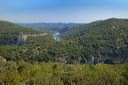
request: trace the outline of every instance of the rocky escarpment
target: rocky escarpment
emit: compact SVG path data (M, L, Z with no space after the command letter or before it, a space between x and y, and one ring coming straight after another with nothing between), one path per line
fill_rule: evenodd
M26 34L22 32L18 32L20 33L1 33L0 36L0 44L1 46L8 45L19 45L27 43L29 37L39 37L43 36L41 37L48 35L47 33L37 34Z

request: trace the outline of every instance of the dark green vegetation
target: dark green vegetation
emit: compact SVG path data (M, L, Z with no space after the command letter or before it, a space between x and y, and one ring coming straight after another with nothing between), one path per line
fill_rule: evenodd
M71 64L78 63L90 63L88 64L106 63L112 64L117 63L123 63L127 62L128 58L127 56L128 52L128 20L118 19L107 19L109 20L99 21L93 22L88 24L77 26L70 29L71 30L62 34L62 41L60 42L59 43L54 40L52 35L48 34L47 36L33 37L29 37L27 42L25 45L17 46L8 46L10 47L6 46L1 47L0 50L1 50L5 49L3 54L3 50L0 55L4 57L8 60L18 60L22 59L28 62L49 62L47 61L55 62L59 62ZM4 48L8 48L7 50ZM33 31L35 32L36 31L32 30Z
M108 19L108 20L92 22L92 23L76 26L69 29L65 32L63 31L60 36L62 37L61 42L57 42L53 39L53 35L49 33L44 36L37 36L45 32L38 31L31 29L27 29L23 27L7 22L0 22L0 28L1 36L0 34L1 39L5 39L5 41L3 40L6 44L4 46L0 46L0 57L1 61L6 61L2 58L6 58L7 62L0 62L0 83L4 85L9 85L7 84L16 85L127 85L128 83L128 63L127 65L128 57L128 20L122 19ZM17 41L17 32L22 32L24 38L28 34L30 35L27 39L23 38L18 38L21 42L24 41L23 44L13 45L7 43L11 43L10 42L14 43L14 39ZM82 65L84 64L91 64L89 65ZM12 37L16 37L16 38L12 39ZM106 65L110 63L112 65Z
M62 41L58 43L54 40L52 35L49 34L48 36L38 37L30 37L26 45L18 46L12 46L13 49L10 48L10 49L3 51L6 52L8 53L4 53L1 52L2 56L6 57L9 61L13 56L13 60L22 59L29 62L46 62L50 61L55 62L60 62L72 64L77 63L88 63L93 64L102 63L107 63L111 64L118 63L123 63L127 62L128 58L127 56L128 52L128 24L128 20L118 19L107 19L109 20L102 21L98 21L91 23L74 27L72 30L62 34ZM1 47L1 49L4 49L4 47ZM10 55L5 55L8 54L9 52ZM12 54L10 54L10 53L14 53Z
M56 63L48 63L32 64L26 63L22 61L12 62L14 61L11 61L7 62L0 62L0 85L127 85L128 83L128 64L116 65L96 64L98 65L81 65L77 64L73 65L64 64Z
M92 58L94 59L94 63L104 62L107 63L123 63L127 61L128 59L128 55L127 57L128 51L128 20L122 19L107 19L109 20L102 21L98 21L84 25L78 26L74 28L72 28L72 30L61 35L65 39L76 41L78 42L82 50L81 59L82 57L82 62L85 63L89 60L88 59Z

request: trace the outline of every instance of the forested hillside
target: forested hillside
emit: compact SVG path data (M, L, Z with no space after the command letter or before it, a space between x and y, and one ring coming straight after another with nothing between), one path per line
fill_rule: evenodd
M128 20L126 19L122 19L110 18L110 19L99 21L92 22L87 24L83 24L78 26L72 27L72 30L69 30L69 31L62 34L62 37L66 39L71 39L78 38L84 35L90 31L93 31L98 33L99 32L103 30L104 31L109 30L110 31L115 28L116 30L116 27L119 32L121 28L127 29L128 25L127 22L128 24ZM93 33L92 35L94 35Z
M111 18L113 19L109 19L102 21L98 21L83 25L79 26L75 27L77 28L71 28L74 30L71 30L68 32L62 34L62 36L64 39L73 40L78 42L82 50L82 57L84 61L81 62L87 62L87 58L92 58L93 61L94 59L94 63L102 62L103 61L107 63L122 62L126 62L128 59L127 55L128 53L128 20L126 19L115 19Z
M124 63L128 61L128 56L127 58L128 50L128 24L128 20L118 19L107 19L109 20L99 21L93 22L88 24L77 26L73 28L69 31L62 34L62 38L60 42L56 42L53 38L53 35L51 34L46 35L48 36L28 37L29 41L27 41L24 45L18 46L4 46L0 47L1 55L2 56L6 58L8 60L14 60L14 61L22 59L28 62L58 62L70 64L81 63L87 63L91 64L104 63L112 64L117 63ZM35 32L32 30L31 30L31 31Z
M20 32L29 33L40 33L40 32L35 30L26 28L15 24L7 21L0 21L0 33L16 33Z
M61 33L61 38L59 42L55 41L53 37L53 34L22 27L9 22L1 21L0 24L0 51L0 85L127 85L128 83L128 63L127 65L128 59L128 20L120 19L109 19L102 21L98 21L87 24L76 26L67 31ZM17 39L21 42L18 44L10 44L12 43L16 43ZM18 37L17 35L18 32Z
M17 45L21 40L21 42L24 41L25 42L30 35L35 35L44 34L44 32L43 31L35 30L34 30L30 28L26 28L15 24L10 22L4 21L0 21L0 45Z

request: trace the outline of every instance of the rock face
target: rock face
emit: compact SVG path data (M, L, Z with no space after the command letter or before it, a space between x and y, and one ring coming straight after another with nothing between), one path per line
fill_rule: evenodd
M5 62L6 62L6 59L4 57L0 56L0 61Z
M53 37L55 40L55 41L60 42L60 33L58 32L54 34Z
M27 37L29 36L22 34L24 33L20 32L17 37L17 45L22 44L23 44L27 41Z
M38 34L24 34L21 32L20 32L17 37L17 45L25 44L27 41L28 37L33 37L46 36L47 34L48 33Z
M22 32L18 32L20 33L0 33L0 46L9 45L19 45L26 44L28 40L28 37L40 37L41 36L42 37L48 35L47 33L37 34L25 34Z
M33 35L31 34L25 36L29 37L34 37L45 36L49 34L46 33L42 33L44 34L34 34Z

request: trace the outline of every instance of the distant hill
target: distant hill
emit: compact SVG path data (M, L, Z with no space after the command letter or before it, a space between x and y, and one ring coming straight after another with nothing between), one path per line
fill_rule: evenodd
M76 26L80 24L78 23L17 23L20 25L26 27L30 27L31 28L43 30L51 32L58 31L62 31L60 32L66 31L70 28L74 26Z
M20 32L29 33L33 33L31 34L36 33L42 33L40 31L31 29L32 28L29 28L18 25L17 24L6 21L0 21L0 33L16 33Z
M125 28L123 29L127 29L128 25L128 19L122 19L110 18L110 19L99 21L92 22L87 24L83 24L76 26L72 27L69 31L63 33L61 36L66 39L70 39L79 38L87 34L87 33L94 32L92 33L98 32L97 33L99 32L102 33L102 32L107 30L111 31L115 29L114 28L118 30L119 31L121 30L119 29ZM95 34L91 34L93 35Z

